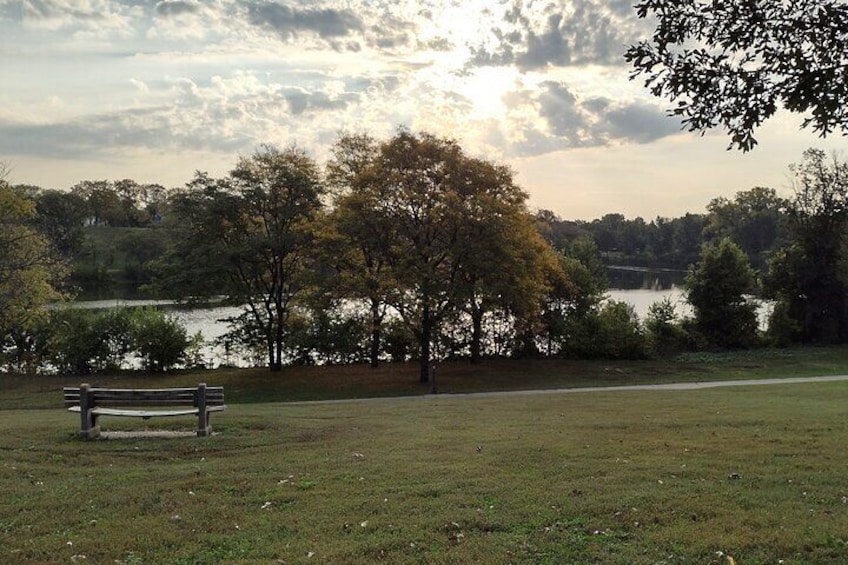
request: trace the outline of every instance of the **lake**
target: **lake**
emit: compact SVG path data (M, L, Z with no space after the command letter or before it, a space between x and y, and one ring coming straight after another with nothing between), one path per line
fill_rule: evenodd
M611 288L607 294L609 299L631 303L641 320L646 316L651 305L667 297L675 304L679 315L690 314L681 286L685 272L677 270L611 266L608 271ZM223 348L212 346L211 342L225 334L228 329L223 319L237 316L241 311L239 307L231 306L216 306L196 308L189 308L170 300L115 299L77 301L73 307L92 309L111 308L123 306L129 307L152 306L164 308L174 315L186 329L190 337L200 332L208 343L203 349L203 356L213 361L216 365L222 362L242 366L250 365L244 360L227 356Z

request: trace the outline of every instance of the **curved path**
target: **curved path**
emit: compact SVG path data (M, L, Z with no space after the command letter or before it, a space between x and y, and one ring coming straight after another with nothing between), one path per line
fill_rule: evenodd
M308 401L292 402L287 404L329 404L349 402L367 402L381 400L420 400L425 399L473 397L477 398L519 396L547 395L552 394L633 391L668 390L693 390L724 387L774 385L822 382L848 381L848 375L837 375L835 376L824 376L735 380L652 384L546 389L465 393L442 393L434 395L427 395L327 400L321 401Z

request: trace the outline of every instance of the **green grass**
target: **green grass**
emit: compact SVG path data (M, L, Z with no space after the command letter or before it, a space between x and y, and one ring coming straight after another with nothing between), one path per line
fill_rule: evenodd
M463 362L441 363L437 369L438 390L442 393L459 393L679 382L706 381L746 378L761 378L848 374L848 346L820 348L766 349L720 354L702 353L685 355L673 360L627 361L571 361L554 359L490 360L476 366ZM190 385L201 381L225 387L228 402L235 403L279 402L424 395L429 393L430 386L418 384L416 364L385 364L376 369L365 366L294 367L275 373L262 369L225 369L193 372L175 371L160 375L128 372L114 375L41 377L0 375L0 410L24 407L52 408L57 405L61 387L87 381L94 385L136 387L162 387Z
M848 451L843 448L848 431L848 382L684 391L611 392L487 398L457 398L444 395L312 405L259 401L280 396L278 381L303 379L316 396L321 385L340 382L344 371L315 370L274 375L247 371L240 390L236 373L222 373L206 380L227 386L229 410L212 418L217 435L207 438L77 440L78 417L63 411L54 380L5 380L0 425L0 561L7 563L276 563L730 563L719 551L741 564L845 563L848 559ZM693 371L685 376L671 369L658 379L758 376L770 359L736 355L731 359L687 361ZM479 375L446 366L445 387L478 381L503 383L523 365L531 382L581 382L577 375L552 381L541 378L560 364L496 364ZM807 374L839 360L833 349L799 360L800 352L783 360L787 376ZM139 421L104 417L103 429L191 429L193 419ZM637 364L588 366L585 372L608 376L607 383L647 378ZM382 376L390 393L415 374L413 368L395 369L401 377ZM142 377L143 384L194 381L197 375L174 375L163 378ZM126 375L113 382L140 383Z
M680 392L630 392L491 398L434 397L318 405L238 404L213 420L218 435L210 438L78 440L73 436L78 419L60 409L0 411L0 483L0 558L5 562L67 562L84 554L88 563L328 562L339 563L721 563L717 551L733 556L737 563L844 563L848 555L848 488L845 484L848 382ZM138 427L139 423L104 419L112 429ZM153 424L153 428L192 427L188 420Z

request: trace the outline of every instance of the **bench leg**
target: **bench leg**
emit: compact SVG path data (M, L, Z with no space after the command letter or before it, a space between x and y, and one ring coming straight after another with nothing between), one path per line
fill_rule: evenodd
M198 413L198 422L197 437L206 437L211 435L212 430L211 426L209 422L209 415L206 411L202 411Z
M80 386L80 409L81 423L80 436L84 439L93 439L98 437L100 433L100 429L97 420L97 416L91 413L92 405L89 396L89 390L90 386L87 383Z
M97 421L97 416L93 415L89 413L88 424L87 429L84 423L80 433L80 434L83 439L95 439L99 437L100 433L100 427Z
M196 403L198 410L198 424L197 437L205 437L211 435L211 427L209 424L209 414L206 408L206 383L199 383L196 395Z

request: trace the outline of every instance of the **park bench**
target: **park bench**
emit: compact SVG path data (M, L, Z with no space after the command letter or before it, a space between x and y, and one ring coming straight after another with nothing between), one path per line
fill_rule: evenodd
M64 387L64 403L70 412L80 412L81 422L80 436L90 440L100 435L98 417L103 416L138 417L145 419L160 417L197 415L198 419L197 436L207 436L211 434L211 428L209 420L211 412L225 410L223 387L207 387L205 383L201 383L195 388L143 389L120 389L92 387L88 384L83 384L79 387Z

